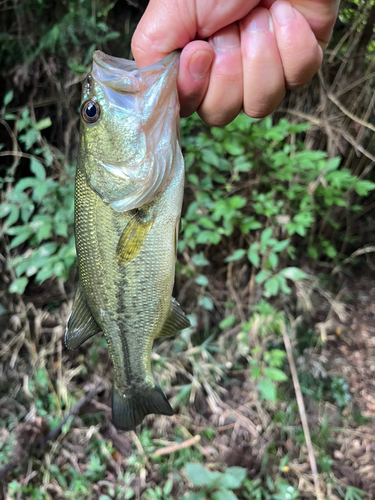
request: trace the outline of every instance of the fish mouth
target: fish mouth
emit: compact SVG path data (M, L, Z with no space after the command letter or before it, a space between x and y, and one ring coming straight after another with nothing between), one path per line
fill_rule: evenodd
M135 61L129 60L108 55L101 51L99 50L93 52L93 61L103 70L118 73L116 74L130 73L137 78L142 74L150 71L163 70L173 61L176 56L176 51L168 55L160 61L146 67L138 69Z
M131 72L131 73L137 70L137 67L135 61L133 61L108 55L101 51L98 50L93 52L93 60L101 69L114 72L116 73Z
M165 80L169 73L174 72L173 68L178 66L179 57L178 56L180 51L173 52L160 61L144 68L138 69L134 60L133 61L108 55L98 50L93 53L93 60L92 75L94 79L115 91L121 94L135 94L141 91L146 87L153 85L159 80L159 83Z

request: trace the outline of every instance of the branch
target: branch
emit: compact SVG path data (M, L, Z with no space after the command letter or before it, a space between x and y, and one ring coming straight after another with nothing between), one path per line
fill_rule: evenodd
M153 454L153 457L156 457L168 454L168 455L177 451L188 448L198 443L201 439L200 435L197 435L187 440L180 443L177 443L173 445L165 447L155 451Z
M375 132L375 126L368 122L358 117L353 114L341 104L339 100L332 94L328 92L327 96L338 108L352 120L369 129Z
M286 331L285 324L280 322L284 343L286 350L296 396L300 416L307 447L309 459L313 476L316 496L317 500L323 500L323 496L320 490L319 479L310 433L302 394L299 382L296 368L293 357L292 349L289 337Z

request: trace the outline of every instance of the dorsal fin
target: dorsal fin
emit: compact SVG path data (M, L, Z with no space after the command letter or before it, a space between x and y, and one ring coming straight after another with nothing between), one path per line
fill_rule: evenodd
M65 346L70 349L75 349L78 347L88 339L100 331L100 330L91 313L87 305L83 295L80 289L80 284L78 286L71 313L68 319L65 334Z
M171 301L171 310L169 315L165 322L161 331L156 337L167 337L171 336L177 332L190 326L190 322L181 308L178 302L172 296Z

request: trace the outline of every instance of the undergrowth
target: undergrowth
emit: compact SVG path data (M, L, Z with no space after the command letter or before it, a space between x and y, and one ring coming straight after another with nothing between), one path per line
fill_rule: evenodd
M331 93L316 83L296 104L291 94L288 120L277 115L257 121L240 114L227 128L208 128L195 116L181 121L181 135L186 167L186 185L177 266L175 295L188 314L192 325L174 338L157 341L152 354L152 369L157 382L167 394L177 415L171 418L149 416L136 433L118 434L110 423L111 365L105 340L98 335L73 353L63 347L63 335L75 288L75 257L73 227L74 158L77 148L79 82L88 69L94 47L127 57L124 39L130 40L133 14L143 2L131 2L125 16L118 2L70 0L52 8L48 1L31 0L17 5L17 15L8 32L2 32L3 50L0 57L9 80L0 108L1 235L0 332L0 473L7 464L13 464L0 491L7 499L42 499L249 500L283 500L317 498L299 406L283 335L290 339L318 472L318 483L324 499L364 500L375 493L371 484L352 472L364 456L348 458L345 450L361 445L362 455L371 454L371 442L359 438L373 422L358 404L358 396L337 361L349 359L354 342L345 340L345 328L350 330L347 308L370 304L372 292L349 290L343 277L351 274L364 255L371 266L372 195L375 185L372 169L373 146L367 123L373 111L372 40L366 27L372 18L373 2L344 1L340 23L351 30L336 36L324 80ZM101 389L77 414L69 417L52 443L40 445L88 391L97 386ZM14 8L1 11L0 27L3 31ZM361 47L354 63L346 56ZM353 72L359 76L355 85L346 77ZM371 357L371 343L361 351Z
M161 343L152 356L153 371L157 381L168 394L180 417L171 422L159 418L155 432L143 425L138 438L125 438L133 452L125 460L125 469L111 438L106 421L98 410L67 422L62 429L62 439L53 453L47 450L38 473L25 485L14 476L6 490L9 498L90 498L95 494L100 500L143 497L147 500L167 500L186 497L191 500L279 499L304 498L303 489L309 490L310 480L298 472L297 462L307 460L305 444L282 337L282 328L287 329L295 341L306 342L306 328L293 319L294 310L290 298L293 288L304 297L305 319L310 313L309 304L319 292L319 282L315 276L315 262L320 260L334 267L340 266L345 257L335 249L341 244L338 222L340 210L361 210L361 197L375 188L374 182L357 178L341 167L338 159L328 159L326 153L307 150L301 140L308 126L280 121L274 124L271 118L259 121L241 115L224 129L201 129L195 116L182 122L182 143L186 157L187 183L179 251L177 283L181 285L192 326L174 340ZM4 223L2 233L8 249L9 293L21 294L30 287L55 279L64 285L75 262L73 231L73 168L63 155L54 156L42 134L49 122L35 122L25 110L20 115L6 114L11 95L5 98L2 118L16 124L18 151L24 151L30 174L17 179L18 156L4 178L4 192L0 208ZM106 379L105 392L109 394L109 379L103 372L108 355L104 338L72 355L60 350L58 362L53 361L56 337L50 337L49 344L41 340L42 325L31 327L27 318L21 325L24 342L33 347L33 369L25 369L24 391L13 391L14 399L24 410L20 413L16 406L8 414L3 446L0 451L0 466L10 459L22 439L17 422L21 415L51 429L55 428L65 412L80 398L72 383L73 379L102 376ZM320 375L313 375L303 367L299 370L302 394L316 404L336 404L342 424L352 403L344 377L329 377L322 366ZM252 466L241 466L242 445L236 442L237 465L211 470L198 463L221 459L219 448L226 442L218 428L231 426L239 413L243 422L240 435L250 433L259 450L251 452ZM365 498L363 491L343 485L335 479L332 443L334 435L324 421L322 425L312 425L312 436L322 477L346 499ZM53 457L64 449L64 439L71 434L72 450L84 439L85 468L75 453L64 452L68 460L62 469ZM179 446L192 437L187 409L196 412L195 425L201 425L200 440L185 449ZM234 387L248 393L240 409L233 411L226 402L235 398ZM214 293L220 281L214 274L218 266L226 270L221 296ZM158 478L154 487L147 486L143 479L151 467ZM176 452L170 456L158 455L159 446L176 445ZM345 197L349 189L357 195L356 205L348 205ZM62 325L56 328L57 338L61 338L65 316L58 316ZM275 442L279 433L282 442L293 442L293 450ZM311 331L306 344L319 343L319 338ZM271 439L264 437L267 428L272 430ZM57 160L59 177L52 175ZM31 458L28 462L33 469L36 458ZM303 481L297 488L295 477ZM3 392L8 381L2 381ZM314 355L319 360L319 347Z

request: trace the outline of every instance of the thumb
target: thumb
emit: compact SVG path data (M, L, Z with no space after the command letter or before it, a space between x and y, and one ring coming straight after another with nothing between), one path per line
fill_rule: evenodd
M259 0L151 0L133 36L132 43L132 52L138 67L143 67L158 61L174 50L183 48L193 40L202 40L207 38L217 31L243 18L258 4Z
M189 12L188 2L181 2L170 0L151 0L134 33L131 44L132 52L138 68L144 67L159 61L176 49L181 49L194 39L196 34L196 24L195 13ZM194 2L190 2L193 9Z

